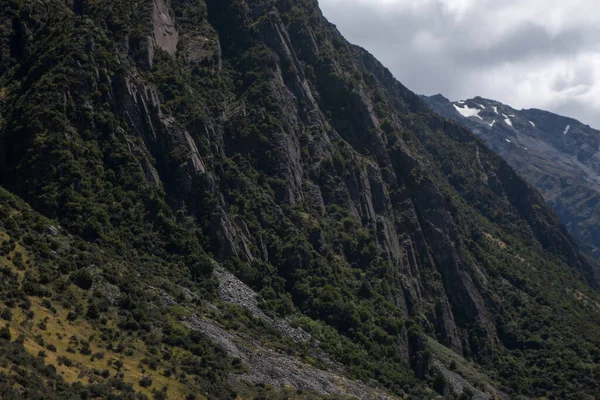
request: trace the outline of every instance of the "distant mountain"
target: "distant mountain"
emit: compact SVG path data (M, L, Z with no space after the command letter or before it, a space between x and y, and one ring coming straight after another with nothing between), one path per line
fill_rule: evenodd
M475 133L541 192L574 237L592 254L600 260L600 132L576 120L537 109L523 110L516 110L499 102L478 97L464 101L452 102L441 95L431 96L422 96L423 100L440 115L454 120Z

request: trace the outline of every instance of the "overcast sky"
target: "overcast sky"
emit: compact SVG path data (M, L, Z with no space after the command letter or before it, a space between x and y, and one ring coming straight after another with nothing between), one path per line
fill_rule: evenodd
M319 0L323 12L348 40L367 49L388 67L400 81L415 92L428 95L441 93L452 100L461 100L479 95L503 102L516 108L540 108L575 118L600 129L600 0Z

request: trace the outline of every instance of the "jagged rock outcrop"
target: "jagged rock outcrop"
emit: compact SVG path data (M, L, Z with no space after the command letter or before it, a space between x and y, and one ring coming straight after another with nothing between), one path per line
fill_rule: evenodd
M177 48L179 39L179 33L176 28L172 9L168 2L170 0L154 0L152 5L153 9L152 16L153 31L154 31L153 39L156 46L169 54L173 56L177 52Z

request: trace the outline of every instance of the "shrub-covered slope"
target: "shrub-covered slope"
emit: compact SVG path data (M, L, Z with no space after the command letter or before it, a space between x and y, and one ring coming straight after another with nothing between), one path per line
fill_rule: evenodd
M1 351L0 382L18 392L42 393L36 382L50 381L57 397L104 396L243 398L316 398L332 393L366 398L459 396L512 397L517 395L591 398L600 388L600 316L592 266L581 255L542 197L470 132L439 117L364 50L349 44L321 15L316 0L109 0L27 0L7 2L0 7L0 184L8 191L2 195L4 240L2 306L10 317ZM227 269L250 288L225 274Z

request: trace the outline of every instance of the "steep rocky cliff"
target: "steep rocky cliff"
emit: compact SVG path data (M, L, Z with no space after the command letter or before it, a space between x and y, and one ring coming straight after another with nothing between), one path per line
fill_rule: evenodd
M190 0L94 1L30 0L3 4L0 31L0 183L4 188L3 225L9 249L3 270L19 284L3 288L3 306L9 310L21 304L9 299L24 298L23 309L54 309L43 322L66 335L77 328L91 337L78 353L86 354L91 346L111 353L108 374L99 369L99 357L77 359L78 380L66 366L60 340L54 348L61 375L52 377L56 389L130 396L123 386L150 396L180 397L191 393L212 398L258 397L309 398L331 394L378 398L407 395L416 398L469 395L481 398L528 396L591 396L599 389L600 319L592 265L581 256L566 231L538 193L469 131L439 117L366 51L350 44L321 15L316 0ZM36 352L44 335L33 312L8 328L24 335L14 351ZM10 359L4 368L26 364L32 377L43 373L44 366L23 356L20 362ZM0 369L1 382L20 382L16 373ZM14 259L17 251L31 256L21 271ZM56 237L46 227L61 224ZM148 375L165 380L163 390Z

